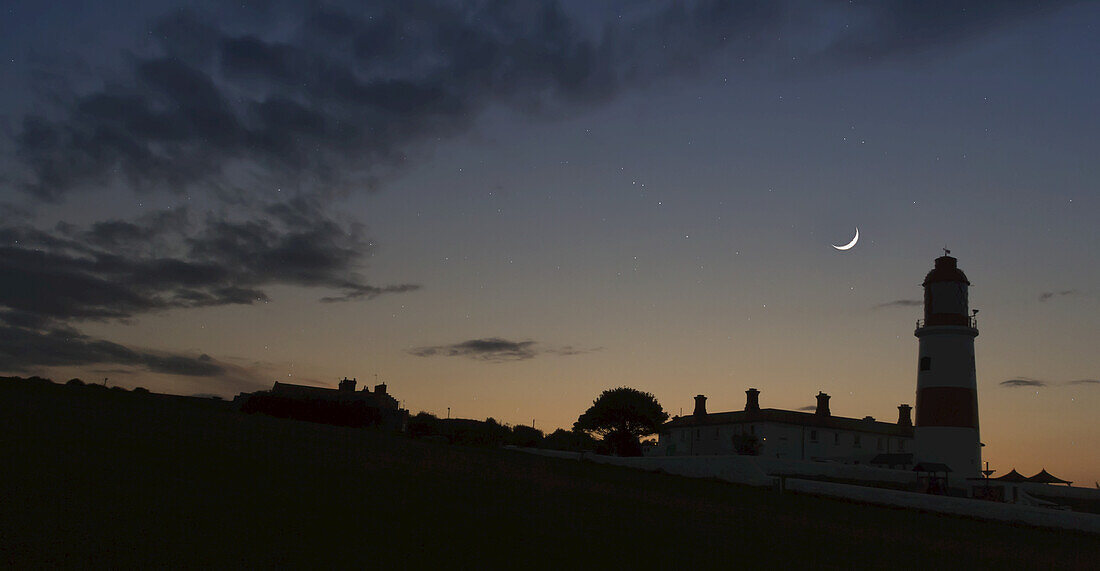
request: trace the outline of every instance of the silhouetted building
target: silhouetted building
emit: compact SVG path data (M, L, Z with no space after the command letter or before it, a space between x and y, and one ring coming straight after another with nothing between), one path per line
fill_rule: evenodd
M373 392L367 386L356 392L356 379L343 378L336 389L275 382L271 390L252 393L241 393L233 401L243 412L268 414L274 416L336 425L361 427L370 426L394 430L404 430L408 419L408 411L399 407L399 402L388 394L386 384L377 384Z
M913 428L908 405L900 405L898 423L879 422L870 417L860 419L832 416L829 407L829 395L822 392L817 395L817 407L812 413L759 407L759 390L752 388L746 391L745 410L707 414L705 407L706 396L696 396L696 412L689 416L674 417L660 428L658 445L652 453L659 455L705 455L750 454L780 458L804 460L823 460L857 464L869 464L877 455L890 454L889 460L901 468L912 467Z

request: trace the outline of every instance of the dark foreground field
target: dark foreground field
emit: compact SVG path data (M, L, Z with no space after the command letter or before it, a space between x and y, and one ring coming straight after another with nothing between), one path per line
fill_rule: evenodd
M670 568L766 566L1011 568L1088 567L1100 564L1100 539L1082 534L1020 527L868 506L536 456L502 450L453 447L371 432L239 414L215 403L84 388L0 381L0 561L12 565L145 566L149 565L426 567L433 566Z

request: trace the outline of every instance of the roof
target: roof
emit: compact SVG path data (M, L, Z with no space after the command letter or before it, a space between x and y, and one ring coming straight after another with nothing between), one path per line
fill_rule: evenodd
M268 394L279 397L295 399L308 399L329 401L374 403L381 406L397 407L398 403L393 397L385 393L371 392L365 388L359 391L340 390L335 388L300 385L276 381Z
M905 465L912 464L915 456L911 453L883 453L875 456L870 462L870 464L876 464L893 466L894 465Z
M672 428L760 422L771 422L797 425L895 436L912 437L913 433L912 427L866 419L857 419L844 417L820 415L815 413L774 409L769 408L750 411L737 411L718 413L710 413L701 416L693 415L677 417L665 423L662 427L662 431Z
M991 480L1001 481L1008 482L1024 482L1029 479L1018 472L1013 468L1010 472L1002 476L995 478L991 478Z
M1037 483L1060 484L1071 484L1071 482L1056 477L1047 472L1044 467L1041 472L1025 480L1028 482Z
M271 390L274 392L299 393L323 393L338 392L337 388L311 386L287 383L276 381Z
M924 286L934 282L961 282L971 285L965 274L957 266L957 259L953 257L945 255L935 259L935 266L926 276L922 284Z
M941 463L923 462L916 465L912 470L916 472L931 472L935 473L942 472L946 473L952 471L948 465Z

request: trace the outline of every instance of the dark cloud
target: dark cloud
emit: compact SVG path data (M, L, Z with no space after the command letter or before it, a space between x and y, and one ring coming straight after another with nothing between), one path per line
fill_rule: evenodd
M1038 299L1042 302L1047 301L1055 297L1073 296L1081 294L1078 290L1073 289L1069 290L1064 290L1058 291L1044 292L1040 294Z
M189 10L174 11L153 24L155 47L134 57L122 76L95 91L53 97L62 108L22 118L15 143L23 171L18 186L40 199L57 200L69 192L115 183L133 188L178 191L281 186L324 192L376 187L377 181L402 168L411 152L420 144L464 131L488 106L503 105L542 116L609 100L623 88L644 83L658 76L692 71L713 52L736 45L739 53L819 52L850 59L920 50L934 44L949 43L1059 7L1065 2L919 2L915 0L861 4L699 0L650 3L622 11L589 7L570 11L555 2L463 2L395 0L341 6L334 3L285 9L269 6L251 22L237 18L230 24ZM800 26L821 26L835 21L834 35L825 46L799 47ZM778 47L774 38L788 38L794 45Z
M878 304L873 307L873 309L879 309L893 307L917 307L923 305L923 301L918 299L901 299Z
M540 354L549 354L561 356L575 355L600 350L598 349L579 349L571 346L557 347L539 347L535 341L512 341L500 338L483 338L465 341L449 345L429 346L410 349L408 352L413 355L423 357L439 356L456 357L464 357L486 361L499 362L525 360L533 358Z
M176 375L208 377L219 375L227 371L223 365L207 356L191 356L161 352L135 350L109 341L91 338L67 327L56 327L44 330L35 330L0 324L0 370L22 372L41 367L99 365L125 365L138 367L152 372Z
M155 52L136 59L124 79L95 92L70 98L74 103L55 116L25 117L17 141L18 153L28 171L23 189L51 201L72 190L115 182L138 189L159 188L178 191L225 186L227 182L277 184L308 190L370 186L389 169L400 168L412 143L461 131L489 104L502 103L531 108L552 108L603 97L615 83L605 54L600 54L555 3L533 6L505 3L462 4L400 1L344 8L329 5L286 16L293 30L275 40L262 32L229 33L211 19L184 10L157 22L159 44Z
M1100 385L1100 380L1094 379L1081 379L1079 380L1070 381L1066 384L1071 385Z
M490 106L503 106L539 116L554 116L607 101L623 90L665 75L691 72L717 50L736 48L739 54L806 52L846 60L921 51L935 44L948 44L1065 4L1061 2L892 1L868 4L706 0L644 3L623 11L587 5L572 11L555 2L468 2L392 0L366 3L291 5L264 3L251 22L237 15L229 21L187 10L175 11L151 24L151 49L129 55L118 76L77 82L52 68L36 113L17 118L8 138L16 164L5 168L0 182L37 202L56 202L75 192L121 187L141 192L207 192L236 214L197 214L184 209L160 212L135 220L113 220L43 229L20 223L0 223L0 323L8 339L0 364L12 368L53 364L116 364L181 375L214 375L223 362L132 349L78 334L70 323L90 319L122 319L162 310L265 302L267 287L280 284L331 289L321 302L360 300L418 289L416 284L374 285L361 274L369 248L359 225L338 223L328 213L331 198L356 189L371 189L409 164L409 157L435 141L466 131ZM414 354L458 355L489 360L524 360L541 353L568 355L587 350L535 347L534 342L484 339L414 350ZM797 46L800 24L834 21L835 34L824 46ZM26 208L2 203L2 220L28 219ZM269 191L284 187L308 198L272 202ZM595 25L578 13L605 15ZM777 46L780 36L796 45Z
M410 354L421 357L440 356L452 357L456 356L496 362L511 361L531 359L538 354L534 341L511 341L499 338L485 338L465 341L449 345L420 347L409 350Z
M808 405L799 408L796 410L803 411L816 411L818 406L814 405Z
M891 1L862 3L840 11L840 16L850 23L845 33L838 37L825 51L829 56L862 62L883 57L919 54L940 46L949 46L1012 24L1041 16L1079 2L1075 0L1048 1L1036 0L895 0Z
M209 377L231 374L248 382L248 371L236 371L206 355L195 356L138 350L80 334L71 324L84 320L121 320L147 313L173 309L260 303L270 301L264 289L273 285L295 285L336 291L338 295L324 297L325 301L368 299L384 294L413 291L420 287L414 284L374 286L361 276L370 248L360 225L342 224L325 214L317 202L301 198L265 205L242 217L210 214L197 218L184 209L158 212L133 220L109 220L82 227L64 223L49 231L20 224L0 227L0 370L23 371L31 367L103 365L130 365L152 372L188 376Z
M304 198L267 206L257 215L243 219L212 215L197 220L185 210L159 212L138 220L98 222L86 228L63 224L51 232L24 226L0 226L0 306L8 323L26 327L42 327L49 320L126 318L143 313L168 309L265 302L269 298L262 288L279 283L336 290L341 295L325 297L326 301L368 299L382 294L413 291L420 286L412 284L377 286L366 283L360 272L370 249L359 225L342 225L325 215L318 205Z
M1003 381L999 383L1000 386L1013 388L1018 387L1042 387L1047 386L1047 382L1035 379L1027 378L1017 378Z

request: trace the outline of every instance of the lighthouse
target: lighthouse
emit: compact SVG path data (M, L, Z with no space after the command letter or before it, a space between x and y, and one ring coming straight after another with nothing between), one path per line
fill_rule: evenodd
M951 251L944 249L945 255L936 259L934 268L927 274L922 284L924 291L924 318L917 322L915 334L919 341L914 452L917 462L942 463L950 467L953 477L979 477L981 463L976 384L974 341L978 334L975 316L970 313L968 302L969 281L963 271L958 268L957 259L948 255Z

